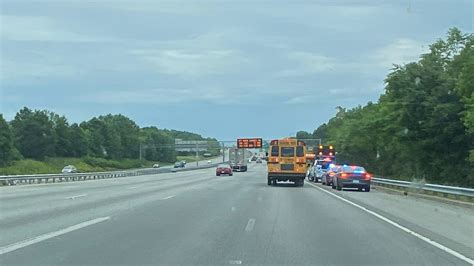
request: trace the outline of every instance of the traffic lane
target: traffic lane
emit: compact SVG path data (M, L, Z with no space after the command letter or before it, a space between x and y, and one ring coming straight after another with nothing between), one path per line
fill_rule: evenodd
M87 205L99 202L104 203L111 202L129 197L134 197L141 194L153 192L157 190L161 190L202 181L213 177L209 172L205 174L201 172L199 173L190 174L177 178L163 179L152 182L125 185L100 188L84 188L80 191L70 192L64 192L52 196L32 197L27 200L23 199L18 202L9 202L9 204L3 204L0 208L1 212L0 221L0 225L13 224L17 225L22 220L28 221L31 219L49 215L50 212L54 212L66 210L72 211L76 208L81 208Z
M100 265L113 264L132 265L155 264L185 264L224 265L228 264L295 265L333 264L352 265L357 264L370 265L397 264L462 265L466 263L356 208L323 192L308 186L298 187L283 185L273 187L267 186L264 167L256 167L246 173L237 173L232 177L220 177L220 184L207 183L200 189L190 191L164 202L151 202L138 208L117 214L108 221L3 255L2 260L3 265L36 263L47 265L70 264L89 264Z
M51 201L44 201L38 198L37 202L44 202L44 204L33 204L28 208L13 210L13 214L2 210L2 220L0 223L0 229L4 232L0 240L0 246L1 246L25 239L63 227L89 219L133 208L141 204L152 201L158 201L187 189L197 189L209 182L219 182L221 179L215 177L215 169L206 169L186 172L186 178L182 177L166 181L144 186L137 186L133 185L120 187L88 194L84 197L80 197L73 200L63 200L51 205Z
M2 211L0 223L0 229L2 233L0 240L0 246L3 246L36 236L51 231L90 219L97 217L114 214L121 211L135 208L139 205L154 201L160 201L167 197L182 193L188 189L198 189L208 182L218 182L221 180L216 178L213 170L209 169L205 171L200 170L186 178L180 178L150 185L133 188L134 187L127 187L115 188L88 194L86 197L82 197L72 200L46 201L42 204L33 204L28 208L19 209L19 210ZM42 202L40 198L37 202Z
M219 219L218 214L221 208L229 209L229 214L235 213L234 199L242 196L239 190L239 183L233 182L232 177L221 176L216 178L220 185L207 183L205 188L198 191L180 194L166 201L150 203L115 216L109 221L41 243L3 255L0 259L4 265L13 264L36 264L43 265L66 264L88 264L101 265L110 264L133 265L152 264L153 258L156 254L142 255L143 250L139 251L143 246L149 245L156 246L155 242L162 241L172 242L178 240L173 235L179 229L183 235L193 236L200 233L197 229L194 233L193 226L182 226L181 222L192 223L202 226L210 222L209 220ZM216 194L227 200L209 202L207 216L200 207L203 197ZM140 234L139 238L134 237L128 241L121 240L116 243L111 242L118 238L126 237L136 234ZM57 240L62 241L70 242L58 250L53 245ZM9 261L9 255L28 254L27 258L13 258ZM88 232L97 235L90 240L87 232L91 229L96 229L100 231ZM72 236L82 238L77 242L67 240ZM173 251L172 249L167 250L168 246L165 242L162 246L163 251ZM35 252L51 252L52 256L37 253ZM133 217L139 218L129 224L129 219ZM104 243L108 243L97 250L92 250ZM36 249L46 244L46 250ZM129 254L130 249L138 252L135 254ZM192 242L191 245L202 245L197 242ZM229 195L228 190L237 192ZM103 234L107 231L114 235ZM181 250L174 250L176 254ZM115 258L112 262L106 261ZM158 208L160 212L154 212ZM175 218L170 220L170 216Z
M319 187L369 208L403 225L461 253L469 257L474 258L474 209L455 205L451 205L443 202L409 196L404 196L385 192L379 190L375 187L368 193L347 189L342 191L338 191L327 186L311 183Z

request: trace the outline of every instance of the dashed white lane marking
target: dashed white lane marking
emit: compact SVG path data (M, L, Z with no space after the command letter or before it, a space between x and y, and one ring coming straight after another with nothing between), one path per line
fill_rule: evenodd
M162 199L165 200L170 199L175 197L175 195L173 195L169 196Z
M64 198L66 199L74 199L87 196L89 194L80 194L82 195L77 195L69 197Z
M231 207L231 211L233 212L237 210L236 209L235 207Z
M407 228L379 214L364 207L344 198L337 195L336 194L321 188L315 185L305 181L307 184L312 186L343 201L356 207L384 221L400 229L405 232L414 236L421 240L450 254L474 266L474 260L463 255L458 252L451 249L441 244L426 237Z
M91 220L71 226L54 232L52 232L35 237L6 246L0 248L0 255L2 255L22 248L56 237L85 227L96 224L107 220L111 218L108 216L106 217L102 217Z
M140 187L138 186L131 186L133 187L131 187L126 188L130 190L135 189Z
M230 259L229 264L234 265L241 265L242 263L242 261L240 260L231 260Z
M253 230L255 223L256 220L252 218L250 220L249 218L247 225L245 229L246 232L251 232Z

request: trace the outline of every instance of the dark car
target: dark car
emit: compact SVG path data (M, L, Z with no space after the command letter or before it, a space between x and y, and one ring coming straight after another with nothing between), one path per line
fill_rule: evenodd
M334 177L337 173L340 170L341 166L333 166L326 170L322 169L321 168L322 174L322 179L321 177L322 183L323 185L327 185L328 186L333 185L333 179Z
M219 176L225 174L231 176L233 175L233 172L231 166L227 164L220 164L216 169L216 176Z
M259 157L256 161L256 163L262 163L262 161Z
M184 168L185 167L185 163L182 161L178 162L177 161L174 165L174 168Z
M343 166L339 170L334 177L332 187L338 190L342 190L344 188L356 188L360 191L365 190L365 192L369 192L371 183L371 176L363 167L359 166Z

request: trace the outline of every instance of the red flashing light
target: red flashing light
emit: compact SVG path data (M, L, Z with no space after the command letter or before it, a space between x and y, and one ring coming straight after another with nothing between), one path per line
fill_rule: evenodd
M341 173L341 178L347 178L348 176L348 174L346 173Z
M365 179L368 180L372 179L371 178L371 175L367 173L365 175Z

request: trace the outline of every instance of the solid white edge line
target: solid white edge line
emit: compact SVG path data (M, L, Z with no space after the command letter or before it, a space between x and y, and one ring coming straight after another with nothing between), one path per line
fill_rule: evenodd
M2 247L0 247L0 255L2 255L22 248L56 237L85 227L96 224L107 220L111 218L109 216L105 217L102 217L91 220L84 222L53 232L48 233L35 237L15 243Z
M431 245L436 247L464 261L474 266L474 260L463 255L437 242L426 237L407 228L379 214L364 207L344 198L337 195L331 192L305 181L308 184L320 190L337 198L358 208L396 227L426 242Z

